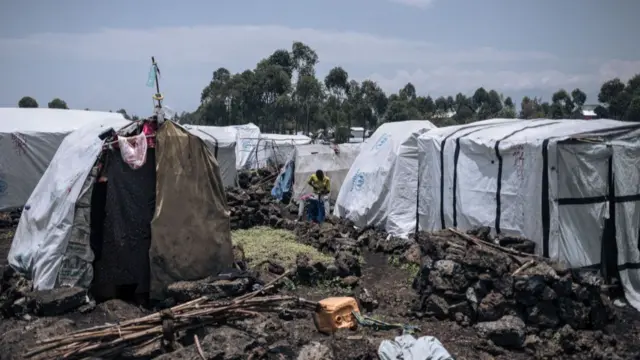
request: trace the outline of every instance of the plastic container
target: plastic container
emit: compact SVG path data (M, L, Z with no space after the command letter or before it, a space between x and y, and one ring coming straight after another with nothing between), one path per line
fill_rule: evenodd
M352 314L353 311L360 312L358 305L355 299L351 297L332 297L324 299L319 302L319 306L314 316L314 322L318 331L325 334L329 334L333 333L339 329L349 329L354 330L357 328L357 324L356 320Z

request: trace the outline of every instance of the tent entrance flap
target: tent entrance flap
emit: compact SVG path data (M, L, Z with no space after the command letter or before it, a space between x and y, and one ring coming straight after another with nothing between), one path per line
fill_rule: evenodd
M156 172L155 149L151 148L147 150L146 160L142 166L135 170L123 160L120 151L116 150L108 151L106 161L106 175L108 179L106 192L104 225L100 257L95 262L95 272L94 289L99 290L106 290L105 296L108 297L120 287L124 286L135 287L135 294L145 294L149 292L149 260L148 253L151 241L151 221L155 210L156 184Z
M223 184L217 162L202 140L170 122L166 122L157 132L156 210L151 225L152 240L149 254L151 270L151 298L159 298L166 285L179 280L194 280L217 274L231 267L233 259L231 244L229 216Z

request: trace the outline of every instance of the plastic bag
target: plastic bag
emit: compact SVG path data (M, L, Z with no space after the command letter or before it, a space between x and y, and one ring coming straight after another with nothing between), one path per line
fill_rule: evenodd
M132 169L138 169L145 163L147 151L147 142L145 134L143 132L139 134L131 137L118 137L118 142L122 158Z
M394 341L388 340L384 340L379 347L378 354L381 360L394 360L398 359L407 360L454 360L444 347L439 340L431 336L423 336L416 340L412 335L403 335L395 338Z

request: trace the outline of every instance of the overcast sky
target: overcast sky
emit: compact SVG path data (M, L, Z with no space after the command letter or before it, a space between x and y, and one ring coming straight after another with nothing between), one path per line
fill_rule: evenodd
M329 0L126 0L93 1L89 0L4 0L0 6L0 106L15 106L22 96L31 95L43 106L54 97L61 97L70 107L106 110L124 108L131 113L147 116L152 107L152 90L145 86L151 55L157 57L163 77L161 81L167 105L178 111L193 111L198 105L201 91L217 68L225 67L234 72L254 67L255 63L279 48L290 49L292 41L302 41L316 50L319 56L318 75L323 77L332 66L341 65L357 80L374 79L388 92L395 92L410 80L421 94L440 95L471 94L477 87L494 88L518 101L525 95L549 96L559 88L582 88L588 95L587 103L595 103L599 86L604 80L616 77L626 79L640 71L640 49L635 38L640 32L640 1L628 0Z

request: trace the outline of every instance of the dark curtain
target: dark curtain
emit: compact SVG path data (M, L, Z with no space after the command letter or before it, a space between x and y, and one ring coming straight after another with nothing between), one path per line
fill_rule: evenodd
M95 264L95 275L94 286L98 288L109 288L126 286L137 294L148 293L150 280L149 251L151 240L151 221L155 212L156 179L155 149L148 149L146 161L141 168L134 170L128 164L124 162L119 151L115 150L109 152L106 163L107 177L103 233L101 250Z

